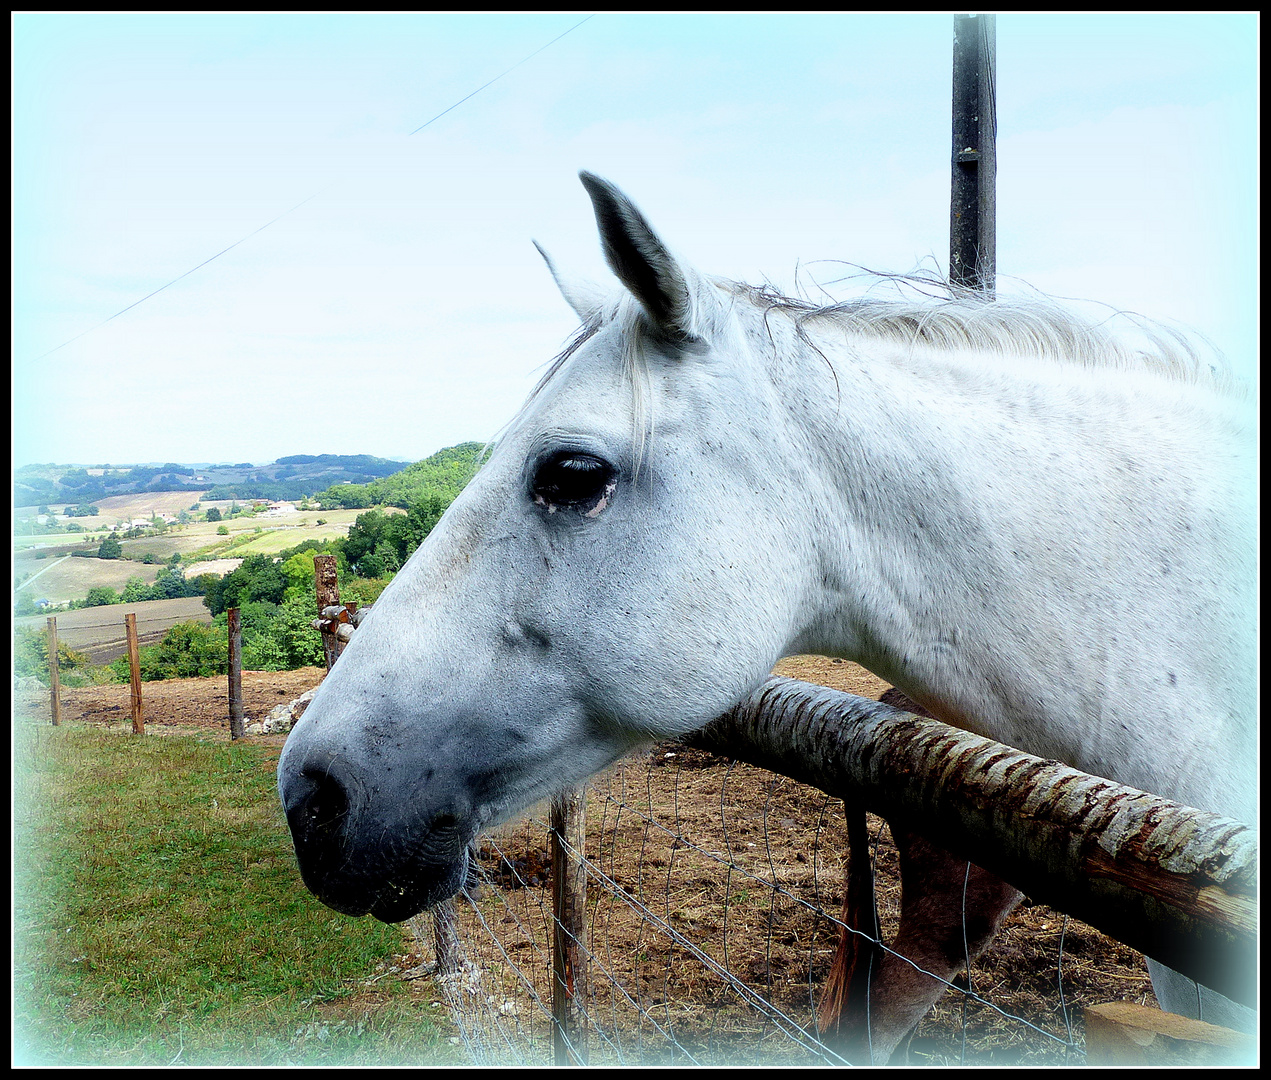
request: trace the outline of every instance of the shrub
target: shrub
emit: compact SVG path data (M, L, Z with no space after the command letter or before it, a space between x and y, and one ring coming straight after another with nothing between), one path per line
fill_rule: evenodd
M49 678L48 653L48 632L24 626L15 630L14 639L14 673L18 676L35 676L47 682ZM63 641L58 641L58 656L59 672L88 666L90 662L87 654L72 649Z
M192 622L184 622L171 627L159 644L140 649L140 672L143 682L171 678L202 677L226 674L228 667L228 642L224 629ZM109 665L117 682L128 682L130 677L128 658L122 655Z

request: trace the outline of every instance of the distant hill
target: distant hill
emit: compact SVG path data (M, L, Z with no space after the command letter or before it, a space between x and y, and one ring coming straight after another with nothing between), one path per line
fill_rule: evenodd
M484 445L479 442L466 442L442 450L389 476L364 484L336 484L317 494L316 498L323 509L347 508L351 509L390 505L407 509L428 498L438 497L443 507L449 505L476 472Z
M94 466L58 465L53 463L27 465L14 472L14 507L69 503L82 504L114 495L140 494L149 491L205 491L207 499L249 499L292 500L306 498L333 485L347 484L364 485L393 475L408 467L408 462L361 455L322 454L286 456L268 465L237 464L187 465L171 462L156 466L106 464Z

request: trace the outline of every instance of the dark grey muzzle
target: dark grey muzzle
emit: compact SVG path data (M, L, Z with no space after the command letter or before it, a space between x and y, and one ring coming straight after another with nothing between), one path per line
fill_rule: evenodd
M412 805L419 792L392 792L372 783L356 769L327 761L320 764L294 762L285 752L279 766L279 788L303 881L321 901L341 913L359 916L368 913L385 922L399 922L455 894L464 883L468 865L467 844L472 838L464 822L472 820L461 800L433 799L424 805Z

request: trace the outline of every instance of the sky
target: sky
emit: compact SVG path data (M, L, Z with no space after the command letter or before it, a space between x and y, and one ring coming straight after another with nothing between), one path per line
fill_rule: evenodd
M628 192L674 253L707 274L845 299L864 286L843 279L846 262L889 271L947 267L952 14L594 14L542 14L12 14L13 463L267 462L292 453L347 453L417 460L449 444L496 435L577 326L531 242L541 242L567 275L611 284L578 170L595 171ZM997 16L999 292L1032 288L1173 321L1210 337L1239 372L1254 377L1257 345L1257 15L1001 15Z

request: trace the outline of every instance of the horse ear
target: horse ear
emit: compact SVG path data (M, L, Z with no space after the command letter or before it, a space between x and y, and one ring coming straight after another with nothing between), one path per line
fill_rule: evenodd
M591 199L608 264L620 280L642 305L655 324L665 332L678 337L695 337L693 313L693 292L688 274L680 266L633 203L619 190L607 181L586 171L578 174Z
M532 243L545 262L561 294L583 323L587 323L602 307L605 296L600 287L586 281L571 281L562 277L554 261L543 247L536 240Z

